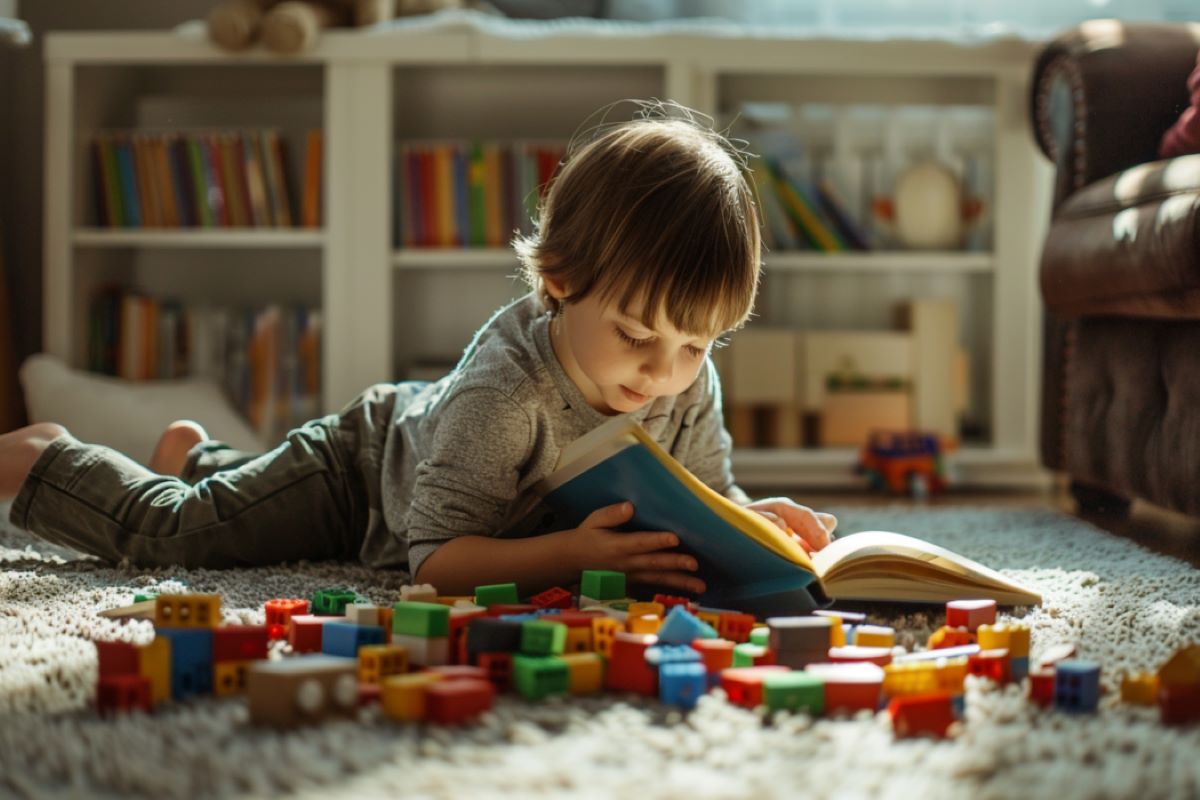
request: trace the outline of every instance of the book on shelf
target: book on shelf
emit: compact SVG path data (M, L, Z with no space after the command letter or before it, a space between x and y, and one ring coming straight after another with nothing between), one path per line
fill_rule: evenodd
M293 223L293 199L288 187L286 145L278 130L186 131L152 131L124 130L99 132L92 138L92 169L94 214L99 226L117 228L291 227ZM306 142L303 212L306 225L315 215L319 219L321 161L320 130L309 132ZM310 184L316 184L316 197L310 196Z
M957 599L989 597L1005 605L1039 604L1038 593L987 567L929 542L895 532L873 531L844 535L812 555L790 535L756 512L743 507L706 486L660 446L637 422L619 415L566 446L554 471L536 487L556 516L528 534L576 527L595 509L623 501L633 502L636 515L624 530L675 532L683 549L696 556L707 591L699 598L703 605L741 609L759 615L804 613L835 600L878 600L937 603Z
M564 145L558 142L434 140L397 142L394 169L395 226L397 245L404 247L505 247L514 231L531 232L533 211L564 153Z
M303 200L302 225L308 228L317 228L321 227L322 193L323 133L320 129L314 129L307 132L305 150L305 166L303 182Z

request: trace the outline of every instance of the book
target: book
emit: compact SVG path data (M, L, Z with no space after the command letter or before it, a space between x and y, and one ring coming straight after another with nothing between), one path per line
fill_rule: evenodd
M674 531L682 548L696 557L707 590L698 600L704 606L736 609L761 616L807 613L836 599L940 603L955 599L991 598L1004 605L1036 605L1042 601L1038 593L983 565L929 542L895 532L873 531L845 535L812 555L793 537L756 512L735 503L704 484L661 447L642 427L626 416L617 416L564 447L555 470L535 487L543 501L555 511L554 529L576 528L595 509L624 501L633 502L636 515L622 529L633 531Z

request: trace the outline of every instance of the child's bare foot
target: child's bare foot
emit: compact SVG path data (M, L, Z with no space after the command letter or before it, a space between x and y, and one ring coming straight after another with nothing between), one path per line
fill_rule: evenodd
M62 426L52 423L37 423L0 435L0 499L8 500L16 495L32 467L51 441L68 432Z
M179 420L168 425L158 442L148 465L151 470L162 475L180 476L189 452L196 444L209 439L206 432L199 424L189 420Z

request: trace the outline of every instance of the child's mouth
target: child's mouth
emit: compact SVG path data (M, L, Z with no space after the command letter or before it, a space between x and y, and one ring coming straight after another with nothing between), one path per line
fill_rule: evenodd
M643 402L648 399L648 395L642 394L634 391L623 385L620 387L628 399L634 402Z

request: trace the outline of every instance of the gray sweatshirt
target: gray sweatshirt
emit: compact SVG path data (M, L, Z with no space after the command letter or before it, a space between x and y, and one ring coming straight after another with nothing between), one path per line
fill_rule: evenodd
M477 333L452 372L435 383L408 385L407 400L398 400L384 444L382 470L382 524L372 525L362 549L363 561L371 566L405 566L415 576L422 562L442 544L458 536L553 530L553 513L539 502L533 487L553 470L563 447L610 418L590 406L556 359L549 337L549 313L532 293L497 311ZM694 383L678 396L658 398L631 414L659 444L711 488L742 503L747 497L734 483L730 462L731 438L723 427L720 383L712 361L707 360Z

